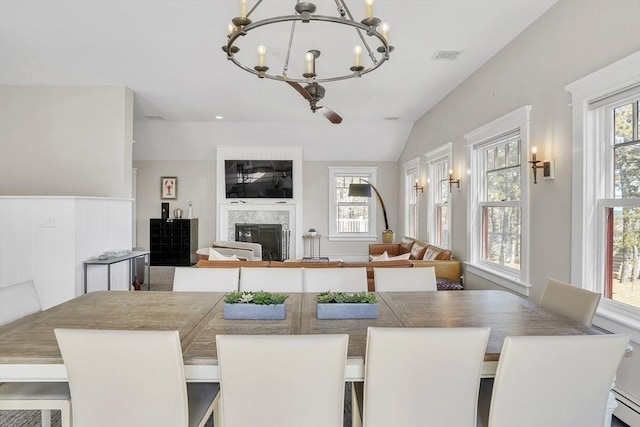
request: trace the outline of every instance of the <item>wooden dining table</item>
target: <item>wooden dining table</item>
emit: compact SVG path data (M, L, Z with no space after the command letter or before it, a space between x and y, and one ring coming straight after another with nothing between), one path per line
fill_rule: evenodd
M291 293L286 302L286 318L282 320L227 320L223 318L224 293L202 292L151 292L103 291L90 293L0 327L0 382L15 381L67 381L67 376L54 333L54 328L150 330L178 330L182 345L186 379L191 382L219 382L215 336L219 334L316 334L345 333L350 336L345 381L363 381L367 330L369 326L386 327L491 327L491 332L484 360L482 377L494 377L504 337L515 335L571 335L600 334L601 332L564 317L508 292L489 290L469 291L405 292L376 293L379 302L378 319L320 320L316 318L315 294Z

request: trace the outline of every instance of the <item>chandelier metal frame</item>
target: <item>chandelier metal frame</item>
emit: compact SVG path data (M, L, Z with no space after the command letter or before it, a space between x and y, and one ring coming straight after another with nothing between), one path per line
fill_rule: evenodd
M377 69L390 58L390 54L395 48L388 43L387 37L377 30L381 22L377 17L368 17L359 22L354 20L344 0L335 0L339 16L315 15L316 7L313 3L297 1L295 7L297 14L272 17L253 22L248 18L251 14L260 4L263 0L258 0L252 9L248 12L246 17L236 17L232 19L233 29L228 36L228 41L222 48L228 59L240 68L259 77L282 81L283 80L300 83L307 83L311 81L319 83L338 81L362 76ZM349 68L350 73L346 74L320 78L315 74L315 61L320 55L320 51L312 49L308 50L313 56L313 72L304 73L302 78L294 78L287 75L292 44L295 34L295 30L297 22L308 23L316 21L349 26L355 28L373 64L368 67L356 65ZM252 30L269 25L284 22L292 22L287 51L283 69L280 75L268 73L269 67L262 65L251 67L241 63L235 56L241 49L234 44L239 38L245 36ZM382 55L377 57L365 39L364 35L377 38L382 44L375 50Z

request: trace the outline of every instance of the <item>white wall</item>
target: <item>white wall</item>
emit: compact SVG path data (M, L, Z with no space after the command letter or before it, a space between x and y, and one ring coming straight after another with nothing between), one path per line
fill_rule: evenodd
M561 0L424 116L415 125L400 159L400 164L415 157L421 157L424 172L424 153L449 141L453 141L453 163L460 172L468 169L464 134L527 104L531 104L531 144L539 147L539 158L556 158L555 180L539 180L538 185L531 185L531 269L531 300L538 300L549 276L570 281L571 245L571 192L572 130L570 96L564 89L566 85L640 49L640 5L638 1L614 0L587 0L579 1ZM462 175L462 191L453 193L453 253L457 257L465 260L467 247L467 199L468 176ZM636 356L624 360L618 378L618 386L640 402L640 365ZM466 272L466 288L498 288L494 284ZM527 169L528 179L532 180L531 171Z
M0 86L0 195L5 195L0 202L0 287L34 278L44 307L50 307L79 295L83 289L82 261L109 250L130 249L132 240L131 221L133 105L133 92L123 86ZM114 289L128 289L128 277L122 265L114 268ZM90 290L106 289L106 274L91 272Z
M124 86L0 86L0 194L9 195L95 196L106 197L131 197L131 178L133 115L133 92Z
M0 287L34 279L43 309L54 306L83 294L84 285L83 262L108 250L129 249L131 240L131 199L123 199L75 197L36 197L0 196ZM97 266L88 269L88 291L107 290L107 267ZM128 262L112 266L111 289L129 290Z

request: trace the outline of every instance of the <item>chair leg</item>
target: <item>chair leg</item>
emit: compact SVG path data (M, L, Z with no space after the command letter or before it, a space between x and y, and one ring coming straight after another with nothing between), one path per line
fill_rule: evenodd
M352 423L352 427L362 427L363 417L363 400L364 382L351 382L352 392L351 397Z
M42 427L51 427L51 410L47 409L42 409L41 411Z

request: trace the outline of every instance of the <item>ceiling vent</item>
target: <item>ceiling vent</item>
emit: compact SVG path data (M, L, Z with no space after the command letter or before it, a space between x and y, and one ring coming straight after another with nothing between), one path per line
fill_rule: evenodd
M437 50L434 54L431 59L433 61L451 61L456 60L458 56L462 53L462 51L456 50Z
M383 118L385 119L383 120L388 121L399 121L400 118L395 116L387 116Z
M149 120L165 120L162 116L152 115L146 115L145 118Z

